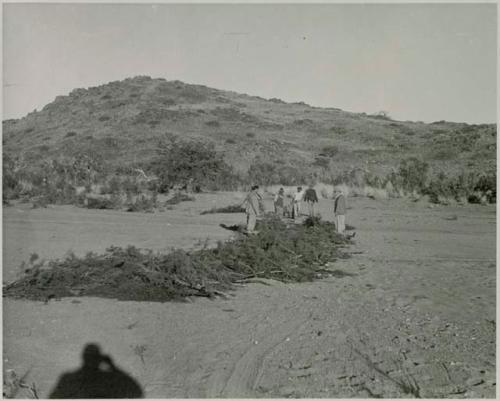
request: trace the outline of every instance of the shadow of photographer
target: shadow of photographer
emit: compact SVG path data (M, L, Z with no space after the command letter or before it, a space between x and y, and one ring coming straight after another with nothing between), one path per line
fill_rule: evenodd
M84 347L82 355L83 363L82 367L75 371L62 374L53 390L49 396L52 399L59 399L72 398L76 399L97 398L143 398L143 392L139 384L130 376L115 366L110 356L102 354L100 348L97 344L89 343Z

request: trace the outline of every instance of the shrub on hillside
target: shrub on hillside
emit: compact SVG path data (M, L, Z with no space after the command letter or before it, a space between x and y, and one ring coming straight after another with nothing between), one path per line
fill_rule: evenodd
M459 155L459 154L458 150L452 147L438 147L437 149L433 149L431 152L431 157L436 160L452 160L456 159Z
M492 171L479 177L475 185L474 190L484 194L486 198L489 203L496 203L496 183L497 181L496 172Z
M98 157L76 152L74 156L59 156L58 158L35 161L28 159L13 159L8 155L4 155L3 165L4 171L3 183L4 197L11 199L22 197L26 200L35 200L41 204L68 204L75 203L76 187L83 186L89 186L96 183L99 175L103 173L103 164Z
M16 160L8 154L4 153L2 162L3 166L2 188L3 190L3 200L12 199L17 198L19 194L20 188L19 182L19 178L16 173Z
M131 212L153 212L154 209L158 207L157 193L153 193L151 197L148 197L143 194L137 196L134 201L128 203L126 207L126 211Z
M313 166L315 166L319 167L323 169L328 169L330 166L331 160L329 157L321 156L323 155L318 155L317 157L316 155L314 162L313 161Z
M342 136L347 134L348 132L346 128L337 126L332 126L330 129L330 130L333 134Z
M257 183L260 185L269 185L279 183L279 178L277 172L277 166L272 163L258 160L251 164L248 170L249 181L253 183Z
M309 180L311 173L308 169L302 168L281 163L282 162L270 162L264 161L259 158L257 158L250 166L247 173L247 182L266 186L275 184L288 185L299 185Z
M383 120L387 120L390 121L391 119L388 112L386 111L380 111L374 114L369 115L369 117Z
M90 197L86 199L85 203L85 207L89 209L105 209L112 210L117 209L121 206L120 202L119 204L116 197L109 198L101 197L98 198Z
M190 184L214 190L219 189L232 189L237 181L231 167L224 160L222 154L215 150L213 144L209 144L193 141L181 141L171 137L169 141L161 143L158 148L158 155L154 161L152 167L159 180L159 189L171 188L177 185L184 186Z
M401 161L398 169L396 172L392 172L387 178L395 187L403 190L409 192L419 191L420 193L426 186L429 169L429 164L415 157L411 157Z
M103 193L112 194L119 194L122 192L121 181L119 177L115 175L109 179L105 185L102 190Z
M135 195L140 193L140 189L138 184L136 180L134 178L130 177L126 177L121 181L121 186L125 194L130 194Z
M437 203L441 203L451 199L458 201L466 201L470 203L492 203L496 202L496 174L493 172L478 177L472 172L462 173L452 176L447 175L441 171L436 177L431 180L426 188L422 192L429 196L431 202Z
M212 120L205 123L208 127L213 127L217 128L220 127L220 123L219 122L215 120Z
M366 185L377 187L382 180L381 178L377 176L370 172L360 168L350 168L352 169L342 171L332 176L323 178L323 181L335 185L346 184L350 186L362 187Z

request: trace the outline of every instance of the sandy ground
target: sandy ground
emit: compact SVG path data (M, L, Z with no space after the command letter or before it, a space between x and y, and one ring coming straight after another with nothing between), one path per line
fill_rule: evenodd
M148 398L261 397L452 397L495 397L495 333L496 319L495 210L494 206L432 207L427 204L398 200L377 201L352 197L347 223L356 226L356 243L349 248L352 258L335 262L338 276L311 283L289 284L268 281L269 285L251 284L236 290L226 299L194 299L184 303L141 303L92 298L75 298L45 303L3 299L3 345L4 369L13 369L20 375L27 374L26 381L35 383L41 397L46 397L62 373L80 366L82 347L89 342L98 343L117 365L137 380ZM146 214L85 210L66 206L33 210L20 206L4 208L4 283L15 279L19 264L35 251L42 257L62 257L69 249L78 254L102 251L108 246L133 244L139 247L166 250L172 247L190 247L208 238L212 241L229 238L231 233L218 227L219 223L232 224L243 221L244 215L198 215L199 211L237 202L238 194L203 194L196 203L186 202L165 213ZM320 207L322 215L331 218L331 203L322 199Z

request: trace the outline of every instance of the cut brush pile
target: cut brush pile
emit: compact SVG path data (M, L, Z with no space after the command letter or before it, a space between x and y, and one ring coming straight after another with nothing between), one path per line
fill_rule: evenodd
M245 213L245 208L240 205L231 205L219 208L214 208L207 210L201 212L200 214L203 215L207 214L228 213Z
M219 243L216 247L193 251L175 250L167 254L139 250L132 246L125 248L111 247L102 255L90 253L81 258L71 254L64 259L45 263L32 257L29 264L23 264L24 277L4 287L3 296L36 300L77 296L95 296L125 300L150 301L165 301L193 296L217 296L252 278L267 278L288 282L312 281L330 273L323 266L339 257L348 257L339 249L349 241L335 233L335 226L331 223L321 221L317 218L308 220L302 225L287 225L277 218L267 217L257 225L258 233L250 236L239 235L235 240Z

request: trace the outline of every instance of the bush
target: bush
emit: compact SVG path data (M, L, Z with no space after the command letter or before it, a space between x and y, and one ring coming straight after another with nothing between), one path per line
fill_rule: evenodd
M459 154L458 150L452 147L447 147L445 148L439 148L432 151L432 158L436 160L452 160L456 159L459 155Z
M418 191L420 192L426 188L427 179L429 168L429 164L414 157L412 157L401 161L397 171L390 174L387 179L397 188L402 189L408 192Z
M119 177L116 175L110 178L106 186L102 189L104 193L113 194L119 194L122 192L121 181Z
M342 136L347 134L349 132L344 127L332 126L330 129L330 131L336 135L338 135Z
M391 119L388 112L386 111L380 111L374 114L369 115L369 117L383 120L387 120L390 121Z
M331 159L328 157L320 155L319 155L315 157L315 158L313 165L324 169L328 169L330 166Z
M158 205L157 196L158 195L154 194L149 198L142 194L137 197L135 201L128 203L126 211L131 212L152 212Z
M261 159L257 158L250 166L247 173L247 181L251 183L256 183L260 185L267 186L275 184L288 185L299 185L308 181L310 175L307 169L302 168L279 163L275 163L263 161Z
M377 188L381 188L383 184L388 179L383 179L377 175L369 171L359 168L353 168L351 169L342 171L333 176L328 177L324 177L322 181L336 185L345 184L349 186L360 187L369 186Z
M486 198L489 203L496 203L496 172L490 172L490 173L480 176L474 188L474 191L478 191L485 195Z
M213 144L191 141L179 141L174 137L167 142L161 143L158 150L159 156L154 160L152 168L158 177L159 181L158 185L161 192L169 188L176 186L187 187L188 185L204 187L212 190L233 188L236 182L236 177L233 172L231 167L224 161L222 154L216 151Z
M158 193L160 193L159 188L159 184L157 179L152 179L148 181L147 180L146 187L147 190L157 194ZM165 190L164 193L168 193L168 188L166 192Z
M280 183L279 177L277 173L277 166L272 163L258 160L253 163L249 166L248 173L249 181L253 183L257 183L261 185L268 185Z
M100 198L96 198L90 197L88 198L87 198L85 207L89 209L106 209L113 210L118 208L118 207L116 199Z
M140 193L140 189L138 184L135 179L130 177L127 177L121 182L121 186L123 190L126 194L130 194L135 195Z
M472 194L467 197L467 202L473 204L478 204L482 203L482 199L480 195L476 193Z
M3 196L3 200L17 198L19 195L19 178L16 173L16 161L9 155L4 153L2 163L3 161L3 173L2 182Z
M487 202L492 203L496 203L496 173L491 173L477 178L474 173L462 173L451 177L442 172L429 182L429 185L421 192L430 196L430 202L439 203L446 199L453 199L457 201L467 200L470 203L482 203Z

